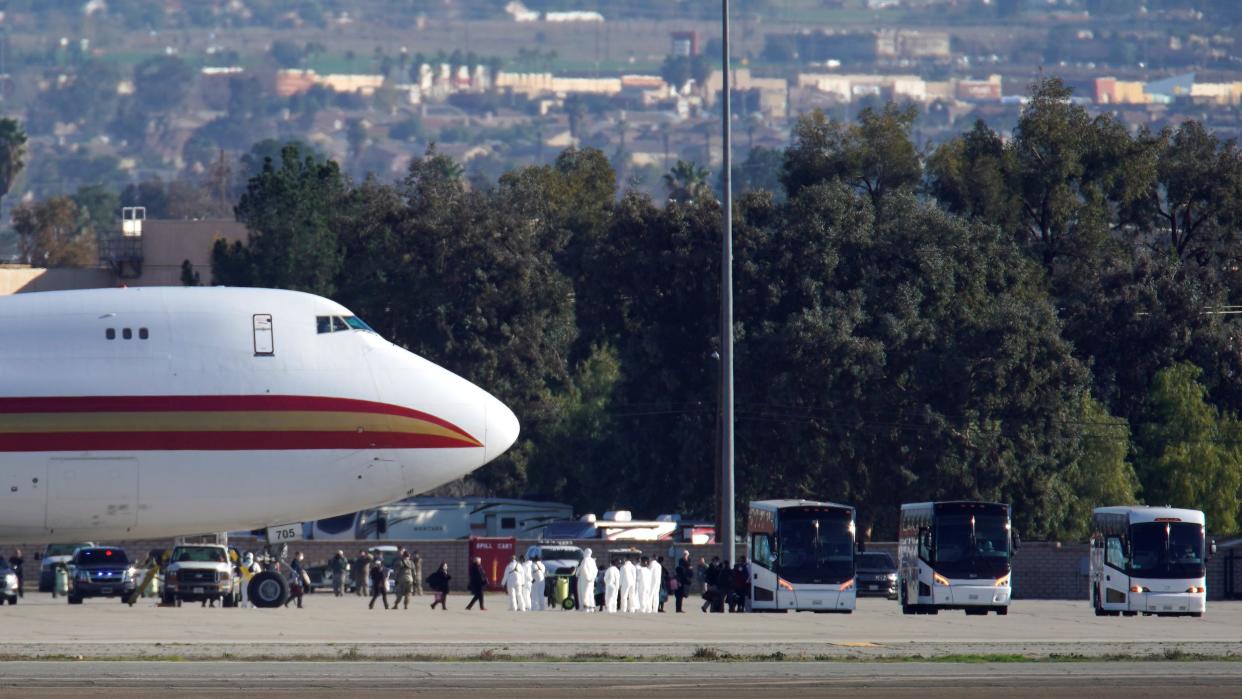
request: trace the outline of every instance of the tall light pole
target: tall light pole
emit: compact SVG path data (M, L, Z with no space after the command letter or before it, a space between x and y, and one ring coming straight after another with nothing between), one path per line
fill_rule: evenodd
M729 11L729 0L722 0L722 116L723 218L721 270L721 415L720 446L721 490L720 494L721 526L722 560L735 561L734 424L733 367L732 250L731 125L730 46Z

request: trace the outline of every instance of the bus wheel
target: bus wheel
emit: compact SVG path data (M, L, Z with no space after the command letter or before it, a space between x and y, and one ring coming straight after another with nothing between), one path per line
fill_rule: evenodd
M995 608L995 611L998 616L1007 616L1009 607L1005 606Z
M1200 618L1204 615L1203 614L1202 612L1193 612L1189 614L1193 618ZM15 604L16 603L15 598L11 600L10 601L10 602Z
M907 595L903 584L900 594L900 600L902 613L906 615L912 615L916 613L916 608L912 605L908 604L907 599Z
M986 615L987 610L983 608L967 608L963 610L967 616L977 616Z
M1098 586L1092 588L1092 603L1095 615L1099 617L1106 616L1107 612L1103 609L1099 593Z
M1138 612L1136 611L1121 611L1120 614L1126 617L1132 617L1137 616Z

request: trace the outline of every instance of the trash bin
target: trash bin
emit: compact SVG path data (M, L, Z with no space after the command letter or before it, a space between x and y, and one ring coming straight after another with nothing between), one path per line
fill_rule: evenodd
M146 587L142 592L143 597L159 597L160 594L159 575L151 575L150 579Z
M569 598L569 578L565 576L557 576L553 591L553 601L556 607L562 606L565 600Z

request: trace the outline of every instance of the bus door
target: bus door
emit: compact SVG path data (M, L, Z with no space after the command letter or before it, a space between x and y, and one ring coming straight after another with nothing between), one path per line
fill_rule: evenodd
M1128 558L1127 543L1120 535L1110 534L1103 537L1103 549L1102 553L1104 565L1100 567L1099 593L1103 609L1126 609L1130 584L1129 576L1126 572L1128 568Z
M752 610L771 610L778 609L777 599L779 592L779 577L774 571L775 559L773 548L773 535L764 533L751 534L750 550L751 554L750 568L752 577L750 589Z

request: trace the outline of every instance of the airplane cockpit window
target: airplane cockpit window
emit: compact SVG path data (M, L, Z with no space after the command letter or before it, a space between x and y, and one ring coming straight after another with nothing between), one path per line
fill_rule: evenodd
M371 327L359 318L355 316L316 316L316 328L318 334L323 334L351 330L359 330L367 332L376 333Z
M343 319L353 329L375 333L374 329L359 318L355 316L348 316Z

